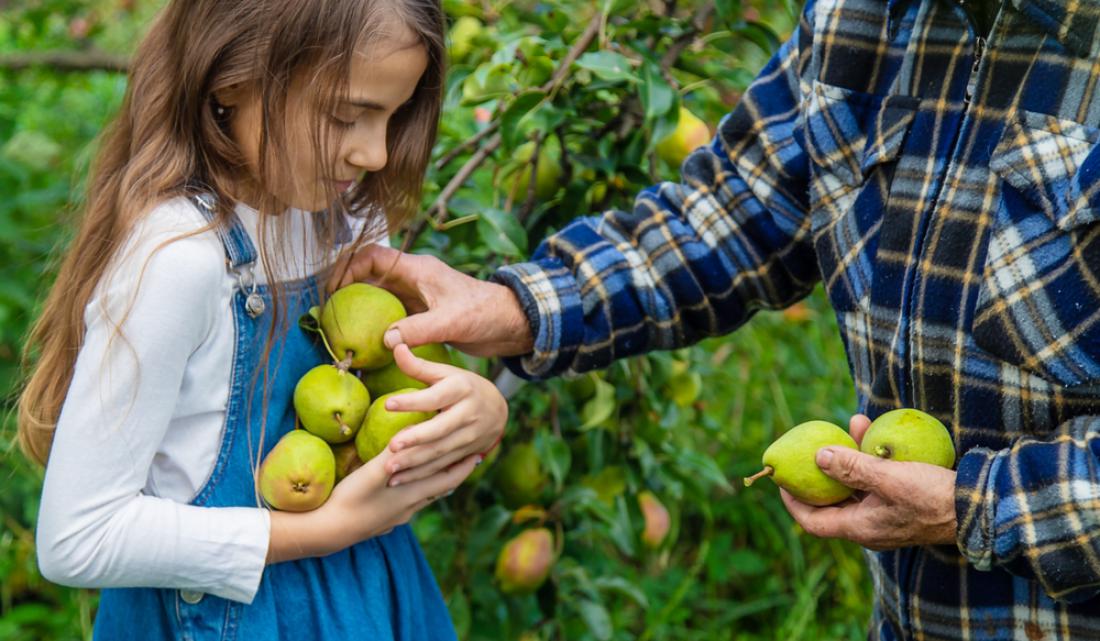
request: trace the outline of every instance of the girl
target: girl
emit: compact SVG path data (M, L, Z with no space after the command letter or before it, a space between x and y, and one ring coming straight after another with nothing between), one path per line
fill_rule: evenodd
M439 589L405 521L434 498L459 485L503 432L507 406L490 382L459 369L418 360L402 345L395 353L400 368L432 386L405 398L400 409L435 409L436 457L429 463L402 461L403 452L386 451L340 483L324 506L307 513L269 512L257 498L255 473L264 455L293 425L292 390L299 377L327 356L294 322L321 298L320 285L333 278L339 250L350 251L382 236L414 211L435 134L443 84L443 16L437 0L171 0L134 58L128 93L119 117L106 134L90 181L83 221L27 345L37 364L20 400L19 433L25 452L47 465L37 535L42 574L60 584L104 588L95 627L97 639L445 639L455 637Z

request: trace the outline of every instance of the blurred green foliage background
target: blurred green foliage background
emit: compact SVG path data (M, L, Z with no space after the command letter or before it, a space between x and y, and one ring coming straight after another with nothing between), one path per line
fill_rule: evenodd
M789 519L772 485L742 488L739 478L756 470L765 445L797 422L817 417L845 424L854 404L848 369L830 309L819 289L808 301L782 313L761 313L737 333L688 349L622 362L591 378L526 385L515 394L503 455L530 442L541 468L523 473L546 479L525 511L510 509L500 490L514 481L499 463L481 467L478 478L418 517L414 524L446 595L463 639L855 640L865 638L871 591L858 547L808 537ZM466 16L464 34L454 37L444 120L425 195L425 218L398 239L470 273L485 275L504 262L522 260L543 237L578 215L631 206L633 193L659 180L675 179L678 170L655 157L654 144L675 127L681 103L714 127L797 22L798 3L759 0L447 1L451 20ZM18 388L20 345L71 231L95 137L122 99L126 76L103 68L121 64L162 4L159 0L0 1L0 388L5 394L0 463L0 641L89 639L97 595L46 583L37 573L32 540L42 473L24 460L14 446L13 395ZM561 552L548 581L534 595L505 595L492 573L503 542L540 523L554 532ZM655 550L640 543L644 520L635 497L647 489L669 509L672 531ZM547 190L515 187L523 146L560 170ZM498 363L469 363L487 373L499 372ZM592 37L574 59L568 53L587 35Z

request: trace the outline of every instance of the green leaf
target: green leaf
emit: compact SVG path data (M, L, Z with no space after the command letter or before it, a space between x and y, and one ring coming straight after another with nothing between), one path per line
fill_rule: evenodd
M542 91L532 90L519 94L509 105L501 116L500 121L500 130L505 148L514 148L526 137L522 126L523 122L535 107L542 103L545 95Z
M579 429L586 430L599 426L610 418L616 410L616 391L614 386L601 379L595 379L595 395L582 406L581 413L582 423Z
M634 601L637 605L643 609L648 608L648 600L642 590L635 584L622 577L614 576L610 577L602 576L594 580L596 587L602 591L618 593Z
M555 487L560 490L565 480L571 466L571 452L568 445L563 439L548 432L540 431L535 437L535 446L540 460L546 467L554 481Z
M612 627L609 613L603 605L594 601L583 599L578 601L575 605L589 630L595 637L601 641L606 641L611 639L612 635Z
M701 480L727 491L733 490L724 474L713 459L705 455L689 450L679 449L667 442L662 448L674 466L679 469L686 480Z
M628 59L620 54L609 51L598 51L584 54L578 58L575 64L582 69L586 69L599 78L611 82L625 82L636 83L637 79Z
M646 63L643 68L642 77L643 86L641 94L642 102L645 109L645 118L647 123L652 123L658 118L668 113L676 104L676 92L668 83L660 72L659 67L651 63Z
M520 258L525 256L527 252L527 237L526 232L514 216L501 210L493 208L486 208L482 213L476 224L479 235L483 242L494 252L512 258Z

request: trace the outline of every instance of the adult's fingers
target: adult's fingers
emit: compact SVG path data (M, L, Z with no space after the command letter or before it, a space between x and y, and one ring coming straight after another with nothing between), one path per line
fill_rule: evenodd
M871 421L866 415L860 414L853 415L849 422L849 430L850 434L857 444L861 444L863 438L870 426Z
M884 460L846 447L825 447L818 450L815 460L818 466L825 474L851 488L875 493L890 477L888 466L898 463Z
M800 502L785 490L780 489L781 497L788 511L804 530L811 535L823 538L845 538L849 528L849 521L854 514L855 504L836 506L816 507Z
M380 278L396 266L400 257L400 251L378 244L370 244L351 254L344 256L337 263L327 284L330 291L334 290L352 283L364 281L373 282Z

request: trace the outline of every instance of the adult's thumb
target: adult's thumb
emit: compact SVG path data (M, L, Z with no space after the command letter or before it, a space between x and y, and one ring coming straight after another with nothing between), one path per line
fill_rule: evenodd
M430 343L439 343L446 342L445 330L449 322L439 316L442 316L436 312L430 310L412 315L394 323L388 328L383 338L383 342L388 349L392 350L402 343L407 344L410 348Z
M887 462L875 457L847 447L825 447L818 450L815 460L819 468L827 475L847 486L857 490L868 491L874 491L885 478L883 467Z

